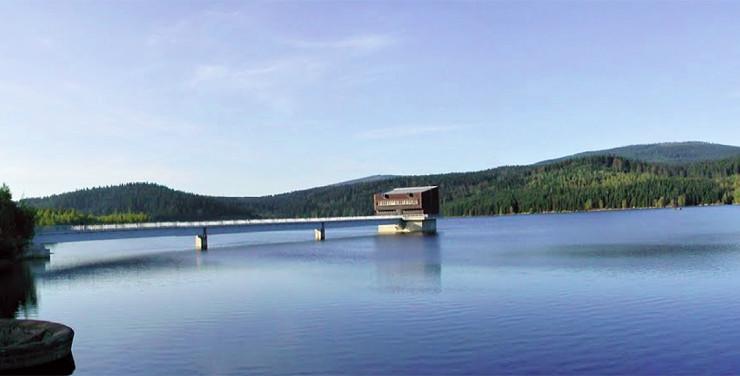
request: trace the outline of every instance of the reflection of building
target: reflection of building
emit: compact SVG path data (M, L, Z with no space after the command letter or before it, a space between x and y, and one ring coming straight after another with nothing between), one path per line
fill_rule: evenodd
M375 245L374 253L379 289L394 292L441 292L441 262L439 242L439 238L435 236L405 236L401 237L374 237Z

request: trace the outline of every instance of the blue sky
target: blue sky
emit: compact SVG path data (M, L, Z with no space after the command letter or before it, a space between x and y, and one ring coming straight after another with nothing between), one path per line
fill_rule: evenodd
M268 2L142 1L130 2L0 1L0 160L0 179L26 197L131 181L151 181L192 192L221 195L261 195L311 187L374 174L417 174L476 170L510 164L525 164L578 152L630 144L690 140L740 145L740 2L416 2L374 1Z

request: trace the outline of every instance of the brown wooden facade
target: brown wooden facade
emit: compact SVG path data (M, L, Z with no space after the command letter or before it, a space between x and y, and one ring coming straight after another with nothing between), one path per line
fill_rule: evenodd
M438 215L440 210L439 199L439 188L436 186L425 186L423 187L414 187L396 188L390 191L382 193L378 193L374 195L374 207L376 215L411 214Z

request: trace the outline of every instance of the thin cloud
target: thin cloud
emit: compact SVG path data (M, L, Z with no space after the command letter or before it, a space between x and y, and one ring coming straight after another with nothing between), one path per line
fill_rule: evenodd
M444 133L458 130L464 127L458 125L445 125L441 126L403 126L373 129L356 134L355 138L366 140L371 140L392 139L402 137L425 135Z
M181 18L155 28L147 35L144 41L147 46L154 47L160 47L164 45L172 44L193 43L193 35L202 35L206 31L221 30L236 25L243 28L251 28L252 24L245 14L239 11L204 10L189 16Z
M214 84L228 87L245 88L262 88L286 79L303 81L317 76L320 64L310 59L300 58L288 58L276 60L259 65L241 67L227 64L207 64L196 66L188 83L189 86L209 85Z
M213 62L195 62L191 67L189 74L182 79L182 86L188 89L244 99L255 104L286 114L294 113L311 93L311 89L321 83L337 85L338 72L342 72L344 83L353 83L362 84L362 80L353 81L349 78L358 75L364 78L362 70L342 68L352 64L352 61L383 50L398 43L397 39L389 35L376 33L359 34L324 40L294 39L286 39L264 30L260 33L249 34L256 36L253 45L264 45L273 47L258 52L259 60L229 57ZM189 30L185 21L174 25L171 31L175 34ZM229 15L230 19L234 19L241 15ZM171 34L166 32L161 35Z
M317 59L301 57L280 59L253 66L240 66L224 64L208 65L202 65L195 67L191 76L186 82L186 86L196 90L209 90L228 93L245 97L276 110L287 113L292 112L298 99L307 88L324 78L328 69L328 63Z
M381 34L366 34L364 35L358 35L339 39L319 41L313 40L291 40L287 43L294 47L304 49L347 50L360 53L369 53L384 49L399 43L397 39L389 35Z

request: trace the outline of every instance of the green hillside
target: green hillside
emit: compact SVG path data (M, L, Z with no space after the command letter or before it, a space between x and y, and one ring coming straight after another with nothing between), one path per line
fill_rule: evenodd
M689 206L694 205L730 203L740 199L740 158L683 165L667 165L636 161L617 157L599 156L575 159L544 165L503 167L477 172L401 177L382 181L338 187L330 186L265 197L243 199L233 198L224 200L235 205L244 204L266 217L365 215L372 213L371 194L400 186L440 185L443 215L480 215L648 207L675 205Z
M537 164L553 163L571 159L575 159L593 156L617 156L625 158L647 162L674 164L681 164L704 161L710 161L726 159L740 156L740 147L702 142L680 142L634 145L627 146L603 150L585 152L561 158L541 162Z
M29 199L24 202L38 208L64 208L97 215L120 213L146 213L151 220L182 220L232 218L372 215L372 194L395 187L425 185L440 185L442 213L449 216L501 214L698 205L740 203L740 156L718 160L711 160L688 163L678 161L691 155L696 156L695 143L683 143L683 152L671 145L674 154L664 152L658 153L670 163L656 163L609 155L582 156L528 166L509 166L474 172L413 176L392 176L355 183L334 185L263 197L213 197L191 194L148 183L137 183L83 190L39 199ZM704 158L721 155L729 150L723 145L702 144ZM657 158L655 150L666 150L662 145L648 148L627 147L623 149ZM710 153L706 147L717 149Z
M80 212L97 216L112 215L119 213L146 213L150 220L158 221L175 220L195 220L241 218L251 218L256 217L254 212L238 204L226 203L217 198L178 191L160 185L149 183L130 183L123 185L85 189L41 198L25 199L24 203L36 208L47 209L73 209Z

